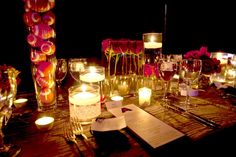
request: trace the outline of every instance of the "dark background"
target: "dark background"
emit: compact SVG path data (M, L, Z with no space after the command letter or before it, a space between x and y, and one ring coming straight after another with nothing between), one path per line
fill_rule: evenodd
M226 1L220 3L212 2L205 2L202 0L194 0L189 2L173 1L150 1L146 0L141 2L133 1L92 1L56 0L56 6L54 9L56 16L56 43L57 49L56 54L58 58L63 57L67 58L74 57L94 57L101 59L102 55L101 48L101 43L103 39L110 38L128 38L141 40L144 32L166 32L164 47L164 52L173 53L178 53L182 54L193 49L198 49L203 45L207 46L210 52L219 51L234 53L236 49L235 39L236 31L236 26L235 22L236 12L235 6ZM21 71L20 77L22 81L19 87L19 91L28 88L33 88L30 69L30 55L26 39L27 31L24 25L22 17L24 10L24 4L22 0L1 1L1 8L6 8L0 11L1 29L1 43L0 41L1 50L0 65L5 63L15 67ZM166 29L164 29L164 7L166 3L167 5Z

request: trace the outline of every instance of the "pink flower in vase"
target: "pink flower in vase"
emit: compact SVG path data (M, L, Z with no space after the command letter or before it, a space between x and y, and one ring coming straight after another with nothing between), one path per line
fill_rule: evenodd
M111 47L111 45L110 44L112 39L106 39L102 41L102 52L107 53L108 53Z
M194 50L188 51L185 55L184 53L184 58L187 59L201 59L202 61L202 74L211 74L217 72L217 73L221 71L221 68L220 61L215 58L211 58L211 54L212 53L208 52L208 48L204 46L203 46L198 50Z
M150 64L145 64L144 67L144 76L146 77L150 77L153 73L153 66L149 65Z
M135 54L139 54L143 52L144 48L143 41L141 40L137 41L136 40L136 45Z
M126 53L128 52L129 41L126 39L122 39L118 40L112 40L111 43L112 49L113 49L115 54Z

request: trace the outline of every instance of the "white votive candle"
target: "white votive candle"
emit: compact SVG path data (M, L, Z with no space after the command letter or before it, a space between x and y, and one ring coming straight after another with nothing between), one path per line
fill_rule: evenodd
M25 106L27 103L28 99L24 98L18 98L20 99L16 99L14 102L14 106L17 108L20 108Z
M122 101L123 99L123 97L118 95L114 96L113 97L112 95L111 100L116 101Z
M151 99L151 93L152 93L151 89L150 89L146 87L142 87L144 88L140 88L139 91L139 105L150 105Z
M48 130L49 130L53 127L54 119L55 118L46 116L44 117L38 118L35 122L36 125L39 130L45 130L43 131Z

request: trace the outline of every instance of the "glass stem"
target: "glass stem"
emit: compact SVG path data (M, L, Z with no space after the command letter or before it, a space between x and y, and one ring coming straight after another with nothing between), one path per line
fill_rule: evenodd
M189 92L190 88L190 83L189 79L187 79L186 84L186 98L185 103L186 107L185 105L186 111L188 109L190 102Z
M170 81L164 81L164 94L163 99L166 100L167 100L167 94L168 82Z

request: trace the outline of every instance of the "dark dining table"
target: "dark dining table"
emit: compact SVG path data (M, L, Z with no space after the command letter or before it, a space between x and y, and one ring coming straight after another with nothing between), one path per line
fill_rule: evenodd
M234 147L236 139L235 131L236 127L236 107L235 105L236 99L234 95L230 94L225 90L217 89L214 85L207 88L199 91L199 95L195 97L191 97L191 101L197 105L191 109L191 114L197 116L194 118L183 114L170 108L161 106L159 96L154 92L152 95L151 105L143 106L138 106L138 95L133 95L128 97L124 97L123 105L134 104L185 135L184 137L173 141L154 149L133 132L129 127L119 130L104 132L99 132L95 133L91 131L90 125L84 126L84 133L88 138L88 142L80 138L77 139L84 156L94 156L94 151L97 156L154 156L209 156L217 155L221 154L225 156L234 153ZM80 156L78 151L74 145L67 142L64 137L63 127L69 122L69 105L67 92L64 93L65 100L59 102L53 113L55 120L53 128L47 131L41 131L36 128L35 121L41 113L37 111L37 104L34 91L27 91L17 93L17 98L27 98L28 102L26 106L17 109L13 109L13 114L7 125L4 129L6 143L13 143L21 147L21 151L18 157L54 157L67 156L69 157ZM182 101L186 98L182 96L170 95L170 101L178 106L178 102ZM113 116L102 103L102 113L101 117L105 118L109 118ZM214 127L198 120L198 117L214 123ZM87 149L87 145L92 149Z

